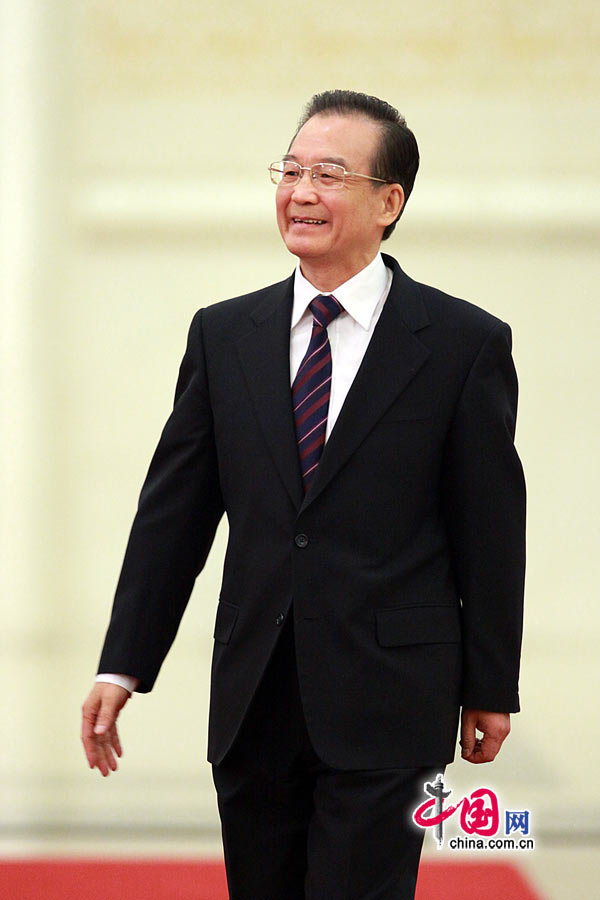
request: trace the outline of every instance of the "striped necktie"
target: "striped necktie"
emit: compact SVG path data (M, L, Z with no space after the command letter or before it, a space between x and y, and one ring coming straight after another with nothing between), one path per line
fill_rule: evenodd
M309 345L292 385L292 399L300 464L305 493L318 465L325 441L331 387L332 367L331 349L326 326L344 310L336 298L331 295L319 295L308 304L313 317L312 333Z

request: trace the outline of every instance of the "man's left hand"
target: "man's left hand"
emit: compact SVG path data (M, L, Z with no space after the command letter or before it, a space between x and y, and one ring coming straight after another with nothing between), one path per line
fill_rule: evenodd
M510 715L506 713L491 712L482 710L462 708L461 735L462 758L469 762L477 764L492 761L498 753L503 742L510 732ZM481 739L476 736L476 729L484 735Z

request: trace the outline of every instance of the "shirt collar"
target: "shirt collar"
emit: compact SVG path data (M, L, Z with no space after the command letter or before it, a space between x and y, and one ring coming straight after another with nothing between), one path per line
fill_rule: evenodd
M387 287L390 274L383 261L381 253L377 253L373 261L351 278L335 289L332 293L350 316L367 331L369 327L378 303ZM306 311L310 302L320 293L302 274L299 261L295 271L293 308L291 323L292 328L298 323Z

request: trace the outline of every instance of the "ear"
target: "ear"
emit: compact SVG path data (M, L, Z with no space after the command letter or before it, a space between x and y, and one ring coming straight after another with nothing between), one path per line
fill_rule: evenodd
M382 208L382 212L380 218L379 223L385 227L395 221L403 208L405 200L404 190L399 183L394 183L384 187L381 194Z

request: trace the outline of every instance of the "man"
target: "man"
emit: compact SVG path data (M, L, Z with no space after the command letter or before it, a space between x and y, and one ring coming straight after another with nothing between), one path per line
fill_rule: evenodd
M176 390L175 404L151 464L129 542L99 669L101 676L84 705L82 734L89 765L108 775L121 751L115 721L131 690L150 691L225 510L230 532L214 635L208 751L218 795L230 896L236 900L358 900L413 897L422 835L409 821L427 777L453 759L460 705L462 756L473 764L493 760L509 730L509 713L517 711L524 558L524 482L513 443L517 390L507 325L480 309L413 281L378 247L394 228L412 188L419 160L415 138L395 109L377 99L345 90L314 96L285 157L272 165L279 230L300 265L287 281L198 311L193 320Z

